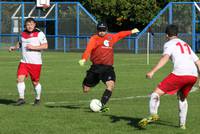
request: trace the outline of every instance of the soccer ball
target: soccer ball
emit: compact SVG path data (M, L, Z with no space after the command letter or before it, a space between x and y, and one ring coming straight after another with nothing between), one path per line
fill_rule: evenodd
M102 106L102 104L100 100L96 99L92 99L90 102L90 109L94 112L99 112L101 110Z

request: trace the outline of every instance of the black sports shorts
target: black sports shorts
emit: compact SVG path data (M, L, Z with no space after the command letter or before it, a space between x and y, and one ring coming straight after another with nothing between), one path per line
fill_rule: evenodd
M114 68L112 66L108 65L91 65L90 69L88 70L87 71L86 77L85 77L83 81L83 85L85 85L89 87L93 87L97 85L98 84L100 80L101 80L105 85L106 81L112 80L114 81L116 80L116 76L114 70Z

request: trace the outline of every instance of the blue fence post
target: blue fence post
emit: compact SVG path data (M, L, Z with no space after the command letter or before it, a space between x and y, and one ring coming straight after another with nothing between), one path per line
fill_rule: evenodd
M128 50L131 50L131 37L129 35L128 40Z
M66 37L64 37L64 52L66 52Z
M195 53L196 51L196 8L193 2L192 7L192 49Z
M11 32L10 30L11 34L15 33L13 31L14 25L14 21L15 20L11 19ZM14 38L15 37L11 36L11 44L14 45ZM18 21L18 23L19 23L19 22ZM19 29L18 28L18 30L19 30Z
M76 28L77 26L76 33L76 37L77 35L76 39L76 43L78 50L80 47L79 37L80 33L80 20L79 16L80 18L79 13L80 15L79 3L77 3L76 6Z
M86 48L88 43L90 39L90 37L88 35L86 38L86 44L84 48Z
M2 34L2 23L1 25L2 21L2 14L1 16L2 12L2 4L0 2L0 34ZM1 35L0 38L0 48L2 46L1 43Z
M14 23L12 18L11 23L11 34L13 34L13 31ZM11 44L14 45L14 39L12 35L11 38Z
M134 41L134 48L135 54L138 54L138 38L136 37Z
M68 48L67 49L69 52L70 50L70 39L72 38L67 38L68 40L67 39L67 44L66 44Z
M169 8L169 24L172 24L173 22L173 12L172 11L173 7L173 3L170 3Z
M55 30L54 28L55 32L55 48L53 49L57 50L58 48L58 3L56 3L55 6Z
M20 31L24 31L24 3L23 1L21 10L22 18L21 19L22 23L21 28L22 30Z
M154 34L153 36L151 32L150 34L150 50L153 50L154 46L154 39L153 41L154 38Z

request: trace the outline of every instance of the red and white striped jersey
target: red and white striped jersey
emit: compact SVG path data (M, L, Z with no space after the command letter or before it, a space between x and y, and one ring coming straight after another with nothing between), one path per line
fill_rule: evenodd
M22 57L21 62L23 63L38 64L42 64L41 51L28 50L27 51L26 46L30 44L30 45L35 46L40 46L42 44L47 43L47 41L46 37L42 31L36 29L35 31L34 29L34 31L30 33L26 31L22 32L21 35L21 42L20 40L22 51Z

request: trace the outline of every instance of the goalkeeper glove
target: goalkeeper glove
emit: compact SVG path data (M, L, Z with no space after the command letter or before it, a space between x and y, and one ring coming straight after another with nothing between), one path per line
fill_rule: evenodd
M139 32L140 31L136 28L135 28L131 30L131 33L134 34Z
M80 61L79 59L79 64L80 66L84 66L84 65L86 61L85 59L81 59Z

